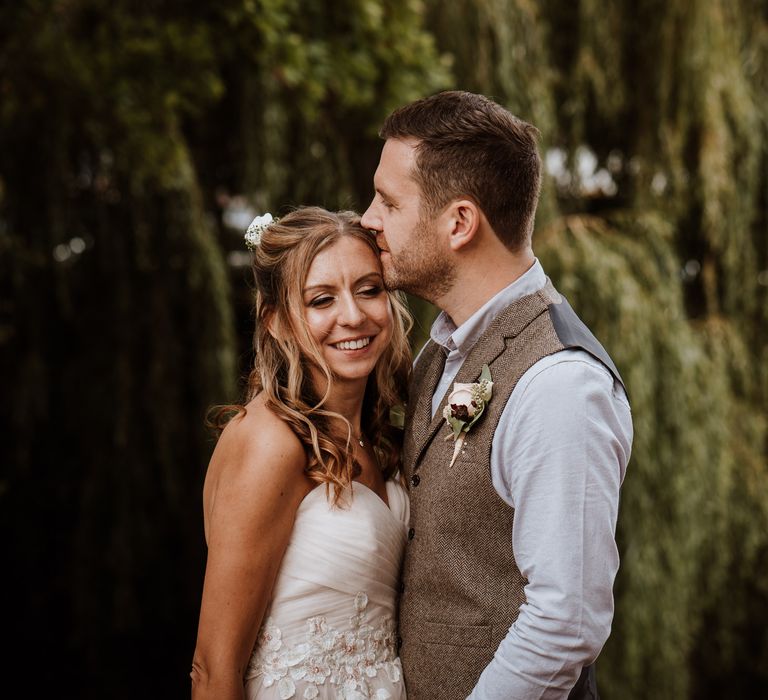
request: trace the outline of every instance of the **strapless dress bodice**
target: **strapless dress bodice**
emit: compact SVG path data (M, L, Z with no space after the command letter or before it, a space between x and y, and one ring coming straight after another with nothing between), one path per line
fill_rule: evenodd
M395 634L396 601L409 514L407 493L399 483L390 480L386 485L388 504L365 485L356 482L344 493L338 506L331 505L324 484L313 489L300 504L290 539L277 576L271 600L246 673L246 696L251 700L300 698L304 700L343 698L347 700L401 700L406 697L400 664L396 651Z

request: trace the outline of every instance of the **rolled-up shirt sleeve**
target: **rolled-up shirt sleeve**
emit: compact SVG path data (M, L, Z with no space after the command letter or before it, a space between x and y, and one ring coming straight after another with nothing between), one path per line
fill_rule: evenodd
M619 564L615 535L620 489L631 450L632 426L630 409L623 389L602 364L582 350L566 350L539 361L524 374L506 405L492 444L491 468L495 489L515 510L511 542L518 567L528 582L525 588L526 602L470 696L471 700L551 700L567 698L582 669L596 658L610 634L613 611L613 585Z

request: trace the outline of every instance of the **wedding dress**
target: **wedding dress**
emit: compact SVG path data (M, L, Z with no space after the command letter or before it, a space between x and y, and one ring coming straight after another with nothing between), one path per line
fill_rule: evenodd
M333 507L327 499L325 485L316 486L300 504L289 543L278 573L272 596L246 674L246 697L250 700L336 700L405 700L405 688L396 647L395 617L397 592L409 513L408 496L400 484L389 480L386 485L388 505L373 491L357 481L345 492L339 506Z

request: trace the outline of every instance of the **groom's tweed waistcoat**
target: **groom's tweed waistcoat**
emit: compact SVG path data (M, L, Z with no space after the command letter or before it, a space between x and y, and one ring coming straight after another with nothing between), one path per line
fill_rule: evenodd
M430 341L425 348L414 371L406 420L403 460L410 493L411 511L399 616L401 655L409 700L461 700L469 694L518 615L526 583L515 562L512 546L513 509L498 495L492 483L490 461L492 440L503 410L518 380L537 360L566 348L583 348L598 359L621 381L613 364L601 346L549 282L542 290L517 300L498 315L471 350L454 381L477 382L483 365L488 364L493 378L493 394L484 414L467 435L465 447L450 468L454 444L442 415L447 393L433 418L430 408L433 394L444 369L445 355L441 347Z

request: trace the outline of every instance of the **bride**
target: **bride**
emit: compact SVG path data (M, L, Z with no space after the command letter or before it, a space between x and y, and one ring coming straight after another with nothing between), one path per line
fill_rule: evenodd
M376 244L352 212L331 213L319 208L300 208L276 222L262 216L249 231L256 285L255 367L249 378L247 402L228 423L220 412L222 432L208 468L203 495L208 554L197 641L191 674L193 699L398 699L406 697L395 640L396 595L408 519L408 498L398 479L400 432L388 421L391 406L404 402L410 359L406 335L409 318L399 297L384 290Z

